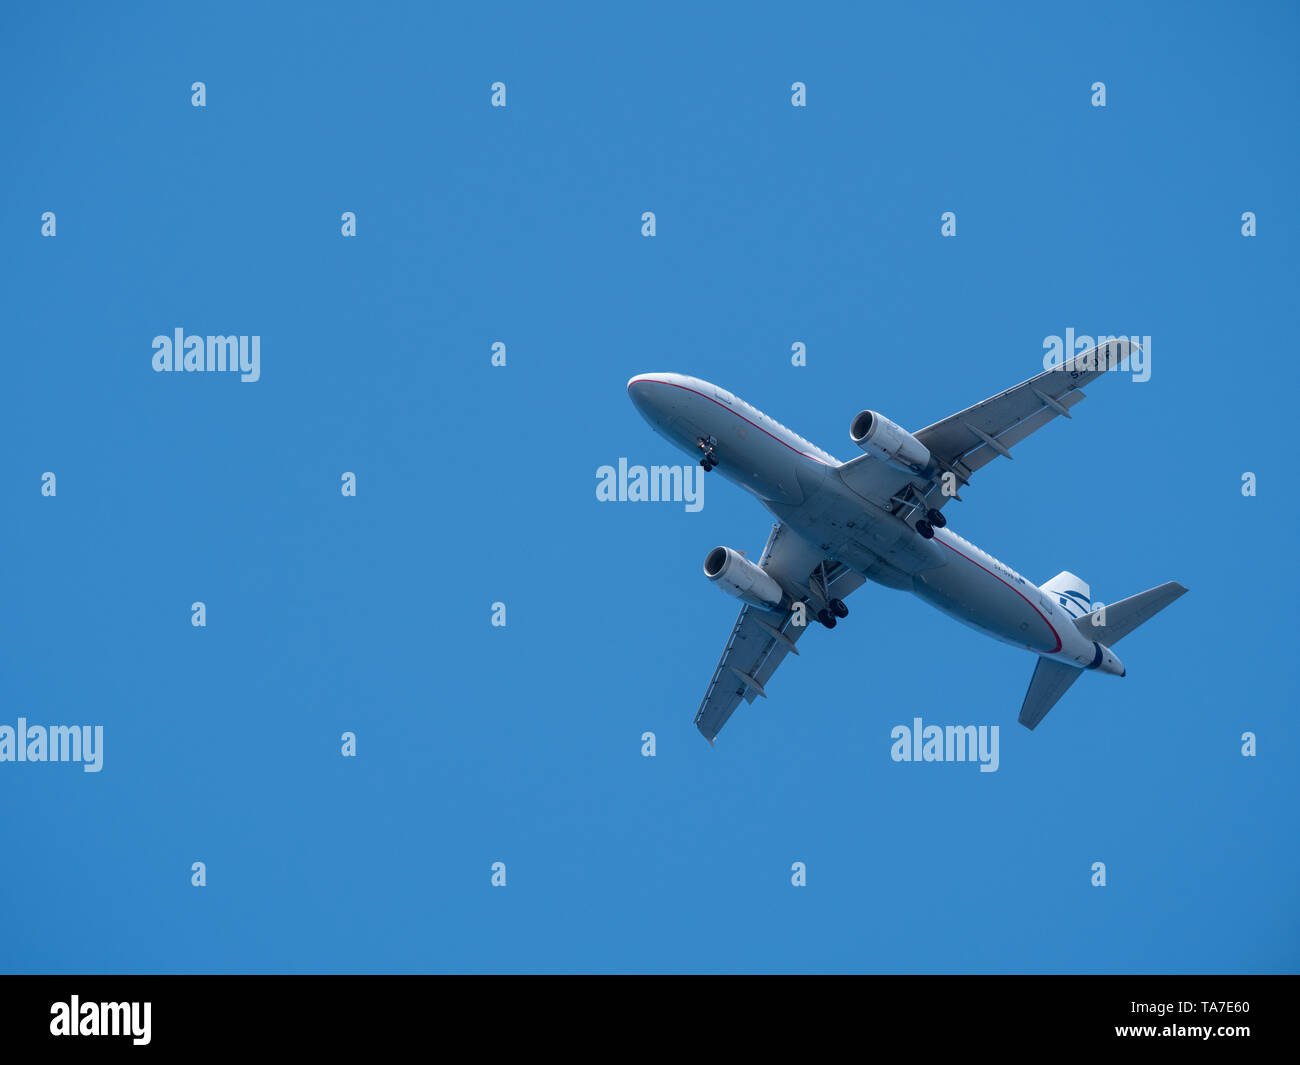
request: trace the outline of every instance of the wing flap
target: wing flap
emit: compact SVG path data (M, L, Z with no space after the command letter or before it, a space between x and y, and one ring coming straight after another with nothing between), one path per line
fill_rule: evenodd
M739 615L695 719L696 727L711 743L743 700L752 703L780 663L788 653L788 647L765 629L764 625L776 630L792 641L797 640L803 629L789 624L793 614L764 611L745 605ZM760 686L756 689L746 678L752 678Z
M1009 453L1011 448L1058 416L1058 411L1042 405L1039 409L995 433L980 426L981 430L991 437ZM986 443L964 453L960 459L960 467L968 473L973 473L1000 455L997 449ZM1082 390L1075 390L1059 397L1058 404L1068 410L1086 398ZM996 425L1002 424L1002 417L988 417L979 420Z

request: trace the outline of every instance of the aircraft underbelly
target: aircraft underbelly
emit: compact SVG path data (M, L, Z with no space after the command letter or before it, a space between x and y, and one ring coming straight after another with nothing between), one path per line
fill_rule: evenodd
M877 583L912 592L961 622L1002 641L1043 654L1054 654L1063 648L1058 632L1034 601L1039 590L1009 572L1001 576L993 570L1001 565L956 537L939 530L935 539L926 540L899 518L857 496L841 492L834 479L804 466L799 473L804 482L805 501L799 506L769 505L769 509L809 541Z
M825 551L828 557L842 562L875 582L891 587L911 591L915 574L946 563L938 546L921 538L901 519L851 493L825 468L804 464L796 469L803 491L803 502L798 505L783 505L769 501L768 506L773 513L811 543Z
M1020 588L961 555L955 553L949 564L917 574L913 590L916 595L958 620L1002 641L1043 654L1051 654L1061 650L1062 643L1054 626L1033 602L1038 590L1029 585Z
M809 460L798 455L785 445L739 419L728 419L723 434L718 437L719 471L730 480L762 499L792 505L802 502L803 493L797 474L798 465Z
M1060 651L1063 643L1055 628L1033 601L1038 590L1009 572L994 572L1004 567L958 537L939 531L935 539L924 539L900 517L848 489L829 467L799 452L733 411L701 397L688 394L677 399L664 431L689 453L701 438L713 438L719 462L717 472L759 497L779 519L813 545L879 584L910 591L959 621L1000 640L1046 655Z

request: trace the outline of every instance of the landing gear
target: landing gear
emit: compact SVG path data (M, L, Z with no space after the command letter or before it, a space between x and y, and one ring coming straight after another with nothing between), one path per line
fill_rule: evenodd
M904 491L891 497L891 501L899 506L892 512L907 521L918 512L921 516L913 525L918 534L928 540L933 538L935 529L945 527L948 522L939 509L927 505L925 499L927 490L922 490L913 483L907 485Z
M706 437L702 437L697 440L697 445L703 454L699 464L707 473L719 465L715 452L717 441L712 435Z
M828 629L834 629L838 619L847 617L849 611L841 599L830 597L827 563L823 560L811 574L810 582L814 592L826 605L816 613L817 620Z

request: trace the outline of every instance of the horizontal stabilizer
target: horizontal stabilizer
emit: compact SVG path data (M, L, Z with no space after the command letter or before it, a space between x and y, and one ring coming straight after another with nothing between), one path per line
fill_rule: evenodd
M1045 657L1040 657L1017 720L1032 731L1048 712L1082 674L1082 669Z
M1106 646L1112 646L1187 592L1187 588L1176 582L1169 582L1099 609L1075 620L1076 626L1083 635ZM1104 617L1104 624L1094 624L1094 620L1100 622Z
M1076 628L1087 638L1106 647L1110 647L1183 595L1188 589L1176 582L1169 582L1075 619ZM1056 660L1041 656L1019 715L1020 723L1033 730L1084 671ZM1063 573L1048 584L1071 578L1071 574ZM1086 596L1087 589L1084 584L1077 592Z

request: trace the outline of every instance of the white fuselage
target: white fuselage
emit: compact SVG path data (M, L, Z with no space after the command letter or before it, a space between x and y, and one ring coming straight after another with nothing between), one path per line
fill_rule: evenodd
M888 509L854 492L838 474L841 462L730 393L707 382L683 374L641 374L627 384L633 403L657 431L697 459L702 455L700 440L713 442L717 472L756 496L779 520L825 554L881 584L910 591L965 624L1005 642L1072 665L1122 675L1124 668L1112 652L1084 636L1057 599L947 528L936 529L933 539L926 539Z

